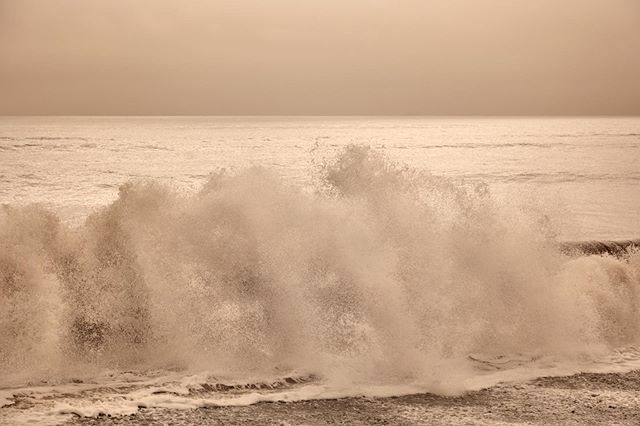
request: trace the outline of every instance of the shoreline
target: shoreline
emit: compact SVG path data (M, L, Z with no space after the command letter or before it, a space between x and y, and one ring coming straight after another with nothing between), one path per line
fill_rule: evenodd
M640 424L640 369L625 373L582 373L561 377L544 377L517 384L504 384L454 397L441 396L433 394L420 394L383 398L356 398L260 403L254 405L235 407L217 407L188 410L158 409L142 409L134 415L122 417L79 418L71 419L65 425L103 425L192 424L211 425L234 424L262 425L266 424L289 425L303 425L352 424L356 425L389 424L444 425L453 424L476 425L495 425L518 424L535 425Z

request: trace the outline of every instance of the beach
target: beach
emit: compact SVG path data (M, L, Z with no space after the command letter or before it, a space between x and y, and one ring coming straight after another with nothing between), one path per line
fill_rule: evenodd
M640 370L626 373L612 373L608 374L586 373L564 377L542 378L520 384L500 385L454 397L448 397L431 394L420 394L388 398L349 398L341 399L267 403L238 407L220 407L191 410L144 409L132 416L113 418L78 418L65 423L71 425L142 425L146 424L257 425L320 425L339 424L362 425L392 425L396 424L431 425L630 425L640 423Z

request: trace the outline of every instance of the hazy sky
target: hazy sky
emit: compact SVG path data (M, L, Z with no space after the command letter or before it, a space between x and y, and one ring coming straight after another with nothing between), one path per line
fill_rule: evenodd
M640 114L640 0L187 0L0 0L0 114L392 114Z

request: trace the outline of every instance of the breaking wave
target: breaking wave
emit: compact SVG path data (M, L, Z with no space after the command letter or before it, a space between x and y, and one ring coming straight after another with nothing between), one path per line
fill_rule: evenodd
M640 337L640 253L630 247L605 255L573 256L556 239L554 229L542 213L497 201L486 186L460 184L395 164L368 147L352 146L320 168L313 192L292 186L266 169L253 168L234 174L215 172L200 191L192 195L150 180L124 183L117 200L90 215L82 226L67 225L51 212L37 206L3 206L0 215L0 387L41 382L56 383L96 376L107 371L205 371L233 376L305 377L340 383L343 389L362 385L417 384L432 392L462 391L471 372L460 360L497 359L507 353L579 358L637 344Z

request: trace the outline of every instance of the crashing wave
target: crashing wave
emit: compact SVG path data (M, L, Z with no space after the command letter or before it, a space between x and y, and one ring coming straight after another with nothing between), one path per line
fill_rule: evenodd
M640 254L631 245L562 245L556 241L553 227L540 214L496 201L487 186L460 184L395 164L368 147L352 146L322 167L314 194L292 186L265 169L251 168L234 175L216 172L198 194L186 194L151 180L124 183L116 201L92 214L81 227L73 227L60 221L55 214L37 206L4 206L0 211L0 365L4 384L48 380L116 368L121 371L158 368L236 372L304 371L320 377L352 383L420 382L436 391L461 387L447 363L475 354L552 353L571 357L637 343L640 336ZM603 256L571 256L576 251Z

